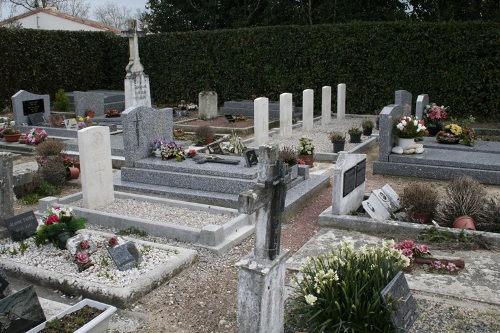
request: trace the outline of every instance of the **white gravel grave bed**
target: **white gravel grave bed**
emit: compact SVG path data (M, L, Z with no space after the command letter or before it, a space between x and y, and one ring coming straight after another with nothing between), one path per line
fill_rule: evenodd
M58 273L66 277L72 277L89 281L102 285L116 287L124 287L136 281L160 265L163 265L179 254L177 250L165 250L137 243L134 243L142 256L142 261L137 267L124 271L118 270L106 248L107 238L103 236L92 234L92 240L97 244L98 250L89 256L93 265L80 273L78 267L69 251L59 249L51 244L44 245L37 247L31 237L21 242L15 242L8 238L0 239L0 260L7 260L33 267ZM22 246L28 247L23 251Z
M94 210L124 216L145 219L158 222L162 222L200 229L208 225L217 225L221 226L235 218L235 215L211 213L199 210L194 210L186 208L131 199L119 199L115 198L114 202L107 206L98 207ZM71 203L72 206L83 208L82 199Z

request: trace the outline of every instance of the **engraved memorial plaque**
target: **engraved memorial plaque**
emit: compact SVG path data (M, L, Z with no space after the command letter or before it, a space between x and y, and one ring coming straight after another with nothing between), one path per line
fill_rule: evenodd
M38 99L36 100L30 100L24 101L22 102L23 106L23 112L24 116L27 116L33 114L39 113L43 113L45 112L44 105L44 100L42 99Z
M207 145L208 154L215 154L224 155L224 153L221 147L220 148L220 143L213 143L209 145Z
M258 164L258 158L256 153L254 149L245 151L244 155L247 167L251 167Z
M19 215L9 218L5 220L5 225L10 234L13 241L18 241L23 240L33 235L36 231L38 227L38 222L33 211L29 211Z
M399 272L389 284L382 290L381 295L383 302L391 308L393 313L391 317L391 322L394 327L396 332L400 333L407 332L411 327L418 316L418 313L416 312L417 306L416 302L412 295L407 282L403 273Z
M343 197L347 196L350 193L355 189L356 185L356 166L353 167L344 172L343 183Z

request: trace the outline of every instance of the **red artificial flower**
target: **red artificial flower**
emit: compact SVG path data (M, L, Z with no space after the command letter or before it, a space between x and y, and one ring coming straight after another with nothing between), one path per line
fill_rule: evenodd
M56 215L51 215L49 216L48 216L45 222L45 225L50 226L48 225L55 224L59 223L59 217Z
M82 264L87 264L89 259L88 254L85 252L78 252L76 255L76 259L77 263Z
M88 241L86 240L85 240L80 243L80 247L83 249L89 249L90 247L90 245Z
M296 162L296 163L301 165L305 165L305 161L301 159L298 159L297 157Z
M108 239L108 245L110 246L114 246L118 244L118 241L116 237L112 237Z

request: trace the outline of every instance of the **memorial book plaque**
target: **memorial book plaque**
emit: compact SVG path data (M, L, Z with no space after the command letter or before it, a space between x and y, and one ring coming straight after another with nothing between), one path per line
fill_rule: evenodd
M5 220L5 225L13 241L20 241L25 239L33 235L36 231L38 227L38 222L33 211L29 211L19 215L9 218Z
M220 145L220 143L214 143L207 145L207 149L209 154L224 155L224 153Z
M23 112L24 116L27 116L33 114L39 113L43 113L45 112L44 105L44 100L42 99L38 99L36 100L30 100L24 101L22 102L23 106Z
M418 315L416 311L417 305L415 300L412 295L404 274L400 271L380 293L384 304L390 307L392 311L391 322L394 328L394 332L400 333L407 332L412 326Z
M229 123L233 123L235 122L235 118L231 115L230 114L226 114L224 115L226 119L227 119Z
M258 158L255 150L252 149L250 150L245 151L244 156L246 164L247 167L251 167L257 165L258 163Z

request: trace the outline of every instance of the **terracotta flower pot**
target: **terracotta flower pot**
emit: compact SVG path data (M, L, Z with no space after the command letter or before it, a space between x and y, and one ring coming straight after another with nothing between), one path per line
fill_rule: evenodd
M470 230L476 230L474 222L472 218L472 217L466 215L458 217L453 223L453 227L456 228L458 228Z
M74 167L67 167L67 179L69 180L73 179L77 179L79 177L80 171L79 169L73 166Z
M314 164L314 155L310 154L304 155L300 154L299 156L298 154L298 158L304 161L306 165L310 166L309 167L309 168L313 168Z
M21 134L4 134L4 141L7 142L18 142L21 136Z

